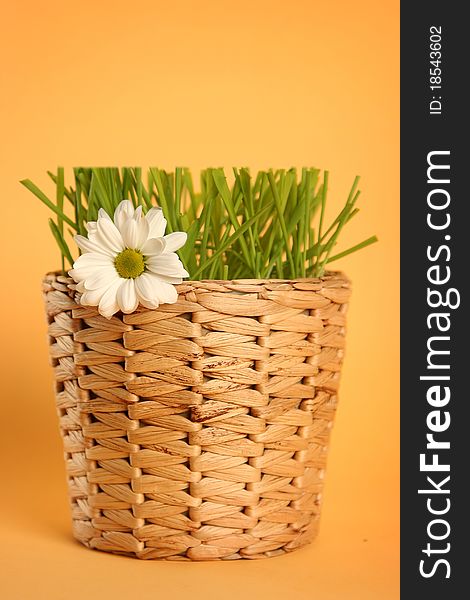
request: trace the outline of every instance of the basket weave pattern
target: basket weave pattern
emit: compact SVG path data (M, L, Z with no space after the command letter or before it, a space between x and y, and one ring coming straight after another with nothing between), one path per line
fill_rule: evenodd
M336 395L343 353L345 317L350 290L348 280L340 273L331 273L320 279L291 281L275 280L250 280L186 282L178 286L179 302L152 310L141 308L129 315L118 314L108 321L93 307L80 307L70 278L50 273L44 281L51 361L54 369L57 405L64 445L75 538L90 548L148 559L184 560L231 559L254 559L279 555L307 544L317 532L328 440L336 406Z

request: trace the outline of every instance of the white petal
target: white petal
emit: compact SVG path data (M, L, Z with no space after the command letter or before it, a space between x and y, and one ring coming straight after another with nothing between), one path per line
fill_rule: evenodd
M117 228L121 231L124 224L127 220L133 218L134 214L134 208L132 202L129 200L122 200L116 209L114 215L114 222Z
M99 252L89 252L84 254L83 254L76 259L73 266L75 268L91 266L108 266L113 265L114 258L110 256Z
M150 309L154 309L158 308L159 304L158 300L152 301L147 301L139 297L139 303L146 308Z
M113 255L113 251L108 248L101 245L96 241L96 237L93 239L93 234L89 234L91 237L91 239L85 237L81 235L74 236L74 240L82 251L86 253L91 252Z
M96 232L97 226L97 225L96 221L90 221L84 224L88 232L92 232L92 233Z
M74 263L73 268L69 271L69 275L77 282L81 281L91 276L101 269L113 267L113 259L109 256L92 252L81 255Z
M176 288L172 285L163 281L164 280L158 280L157 296L161 304L162 303L167 303L171 304L175 303L178 299L178 294Z
M135 221L133 218L125 222L122 228L122 236L125 246L132 249L141 249L147 240L149 231L149 226L146 219L140 219L140 221Z
M134 219L134 220L138 221L143 218L142 210L143 211L142 205L139 205L136 209L133 217Z
M152 207L147 213L145 217L149 224L149 238L158 238L163 236L166 228L167 222L165 218L163 217L163 213L161 209L156 207Z
M165 242L163 238L152 238L148 239L142 247L142 253L146 256L159 255L163 253L165 249Z
M107 248L113 251L114 253L118 253L124 249L124 245L121 234L109 217L107 218L100 218L97 223L97 233L92 237L93 241L97 241L103 248Z
M104 287L108 287L112 284L115 279L120 278L116 270L113 266L109 266L111 267L102 268L98 270L92 275L86 278L84 282L84 286L86 291L98 289Z
M129 278L124 281L119 288L117 292L117 302L121 311L124 313L128 314L132 312L137 308L138 304L138 299L136 295L134 279Z
M138 227L138 248L141 249L146 242L149 236L149 225L146 219L142 217L137 221ZM137 208L136 213L137 215L138 210Z
M110 221L112 221L112 220L109 214L102 208L101 207L98 211L98 220L102 219Z
M117 294L118 290L125 280L119 278L112 283L110 287L106 290L99 302L98 310L100 314L109 319L117 312L118 312L119 308L117 301Z
M154 309L159 306L159 302L155 294L151 276L147 273L143 273L142 275L135 279L135 289L139 302L145 307L150 309Z
M187 234L184 232L174 232L164 236L165 244L166 244L165 249L165 253L173 252L181 248L186 243L187 239Z
M156 274L179 278L184 277L188 277L189 275L183 266L179 258L174 252L170 254L163 254L159 256L151 256L146 260L146 265L149 270Z
M93 290L85 291L82 295L80 299L80 303L85 306L98 306L98 305L106 291L107 291L108 287L104 287Z
M173 285L178 285L182 283L183 282L183 278L182 277L178 277L170 276L154 273L153 271L149 270L149 274L156 275L157 275L160 280Z
M80 273L73 269L71 269L68 271L68 275L74 280L74 282L78 284L82 282L85 278L85 276L81 276Z
M178 294L174 286L164 281L152 273L147 272L135 279L136 291L141 302L145 307L152 308L163 303L172 303L176 302L178 298Z

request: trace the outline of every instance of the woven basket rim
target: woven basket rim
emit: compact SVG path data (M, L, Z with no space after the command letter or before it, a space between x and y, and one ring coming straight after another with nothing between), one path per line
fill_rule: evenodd
M267 283L289 283L293 282L318 283L334 278L344 280L345 283L351 283L350 279L342 270L336 270L332 271L325 271L323 275L319 277L298 277L290 279L284 278L246 278L224 279L203 279L199 280L185 279L181 284L177 284L174 286L178 289L179 286L204 283L219 283L217 284L238 283L244 284L257 282L258 284ZM65 274L60 270L52 270L45 273L44 278L62 276L73 281L71 277L66 272Z

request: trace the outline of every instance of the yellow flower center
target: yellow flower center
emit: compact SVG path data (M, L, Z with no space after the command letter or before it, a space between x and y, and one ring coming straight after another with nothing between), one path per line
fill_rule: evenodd
M144 258L140 251L127 248L116 256L114 263L116 269L119 275L123 278L136 278L144 272L145 268Z

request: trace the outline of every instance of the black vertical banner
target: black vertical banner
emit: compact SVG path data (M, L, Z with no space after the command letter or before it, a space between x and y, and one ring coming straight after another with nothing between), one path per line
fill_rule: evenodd
M468 26L464 13L465 3L428 1L424 2L403 2L401 8L401 441L401 597L405 599L463 598L468 596L468 543L470 504L467 488L467 462L470 455L469 384L470 366L468 292L470 273L470 195L464 181L470 174L469 130L467 93L470 52Z

